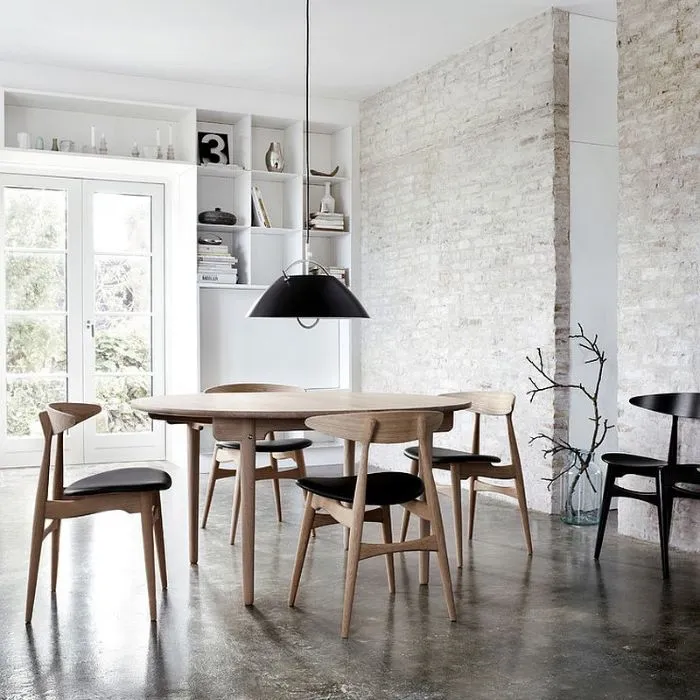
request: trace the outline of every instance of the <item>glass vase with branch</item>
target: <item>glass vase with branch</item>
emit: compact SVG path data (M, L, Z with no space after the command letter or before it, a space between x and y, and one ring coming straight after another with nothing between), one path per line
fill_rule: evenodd
M530 443L545 441L548 445L542 449L545 456L568 456L568 464L551 478L545 478L550 489L553 483L559 481L562 485L561 518L567 523L585 525L598 523L601 489L601 472L595 458L596 452L604 442L609 431L613 426L601 415L599 406L600 388L607 359L603 350L599 347L597 334L592 338L586 335L582 326L578 324L579 332L569 336L570 340L578 341L578 345L589 357L585 361L585 365L598 365L592 388L580 383L568 383L559 381L546 369L541 349L537 347L537 359L525 358L538 375L535 379L528 377L532 387L527 393L531 403L539 393L560 389L579 391L591 403L592 415L588 419L592 425L591 435L585 448L575 446L558 436L539 433L530 439Z

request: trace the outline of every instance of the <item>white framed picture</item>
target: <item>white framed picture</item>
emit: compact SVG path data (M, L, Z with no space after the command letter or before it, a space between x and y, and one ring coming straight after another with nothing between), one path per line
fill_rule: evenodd
M205 165L209 164L216 165L228 165L232 164L233 137L233 126L222 124L206 122L197 122L198 163Z

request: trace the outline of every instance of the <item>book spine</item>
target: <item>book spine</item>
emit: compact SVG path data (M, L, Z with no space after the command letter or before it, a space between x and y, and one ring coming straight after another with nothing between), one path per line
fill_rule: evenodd
M260 189L257 185L252 185L252 195L255 212L260 226L270 228L271 226L270 222L264 203Z

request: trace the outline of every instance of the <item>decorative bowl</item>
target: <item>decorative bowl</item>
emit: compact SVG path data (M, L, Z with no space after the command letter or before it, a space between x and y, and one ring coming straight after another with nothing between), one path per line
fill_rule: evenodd
M212 211L205 211L200 213L198 217L199 222L204 224L227 225L234 226L238 218L232 213L224 211L217 207Z

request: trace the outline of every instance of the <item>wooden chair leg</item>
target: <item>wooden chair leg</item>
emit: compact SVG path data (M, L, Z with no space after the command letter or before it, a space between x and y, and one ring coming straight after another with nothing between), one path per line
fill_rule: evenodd
M278 522L282 522L282 514L281 499L279 479L278 475L279 471L278 467L278 463L275 458L271 457L270 464L275 475L272 479L273 487L273 492Z
M32 618L37 582L41 551L43 541L44 521L44 511L35 512L33 523L29 565L26 603L25 612L25 622L29 624Z
M55 529L51 535L52 539L51 577L51 589L52 593L56 593L59 556L60 538L61 520L59 519L55 521Z
M476 485L477 477L473 476L470 478L469 497L469 505L468 528L468 540L471 541L473 537L477 496L477 492Z
M235 542L235 538L240 514L241 498L241 485L240 474L237 472L234 478L233 503L232 506L232 515L230 533L230 543L232 546Z
M293 571L288 600L288 606L293 607L295 603L303 567L306 555L310 534L315 515L315 511L312 504L313 498L313 494L307 492L305 508L300 531L296 556Z
M662 562L662 574L664 579L669 578L669 558L668 549L669 545L668 538L667 520L665 512L666 500L664 490L664 482L662 470L657 470L656 479L657 512L659 525L659 534Z
M602 497L600 516L598 525L594 555L594 559L598 561L602 546L610 507L612 498L612 492L615 481L618 475L615 469L610 465L608 465L606 475Z
M294 452L294 456L293 458L297 468L299 476L299 478L304 478L307 476L304 453L303 450L298 450ZM316 530L314 527L311 532L311 535L314 539L316 536ZM302 494L304 493L302 490Z
M383 540L385 544L392 544L392 536L391 513L389 506L382 506L382 520ZM390 552L385 555L389 590L391 594L395 594L395 574L393 553Z
M409 511L404 509L401 532L400 537L400 542L404 542L406 540L408 527L411 514ZM419 465L418 460L411 460L410 473L415 476L418 475L418 469Z
M202 530L206 527L216 481L217 481L219 472L219 462L217 458L218 449L215 445L213 454L205 501L201 524Z
M462 519L461 486L460 470L459 466L454 464L450 466L453 515L457 557L457 564L458 568L463 568L463 541L462 532L463 528Z
M529 555L532 556L533 550L529 520L529 514L527 504L524 480L521 472L517 472L515 479L515 486L520 512L523 531L526 543L527 550Z
M363 513L359 513L359 517L355 514L350 532L346 569L346 575L344 592L343 611L341 627L341 638L346 639L348 638L354 598L359 560L363 523Z
M450 620L456 621L456 612L447 552L443 525L438 497L434 482L430 484L426 483L426 492L425 496L430 510L430 524L435 534L437 549L438 564L442 582L443 592Z
M163 527L163 520L160 495L157 491L153 496L154 514L154 535L159 567L160 579L163 591L168 588L165 551Z
M156 602L155 579L153 524L153 503L151 494L141 494L141 517L144 557L150 616L151 621L155 621L157 617L156 612Z

